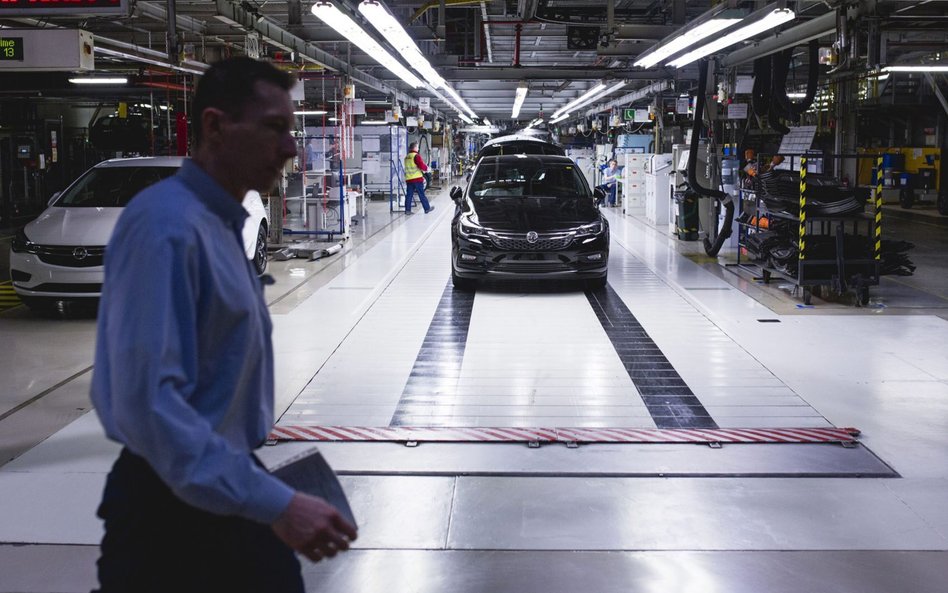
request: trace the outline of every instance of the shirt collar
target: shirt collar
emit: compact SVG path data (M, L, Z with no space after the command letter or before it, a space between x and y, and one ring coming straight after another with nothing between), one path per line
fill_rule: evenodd
M212 212L228 223L237 222L242 222L248 217L248 213L239 202L197 164L190 159L185 159L177 175L187 188L192 190L207 207Z

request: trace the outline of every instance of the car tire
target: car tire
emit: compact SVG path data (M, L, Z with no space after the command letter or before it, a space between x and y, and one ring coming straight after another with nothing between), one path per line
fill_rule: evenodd
M454 288L458 290L465 291L472 291L475 287L475 281L470 279L460 277L456 273L452 271L452 283Z
M266 270L268 261L267 248L267 229L265 223L261 222L258 230L257 239L254 250L253 265L258 275L262 275Z

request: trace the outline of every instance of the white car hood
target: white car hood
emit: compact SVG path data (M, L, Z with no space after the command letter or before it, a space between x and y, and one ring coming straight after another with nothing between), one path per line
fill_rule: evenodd
M25 231L30 241L42 245L83 246L106 246L123 208L102 208L82 207L78 208L62 207L50 207L35 220L26 226Z

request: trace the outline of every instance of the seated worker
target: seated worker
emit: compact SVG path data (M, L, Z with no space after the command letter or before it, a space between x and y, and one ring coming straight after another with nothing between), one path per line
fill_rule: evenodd
M599 186L606 191L607 197L607 207L616 207L617 187L620 171L616 159L610 159L608 167L603 170L603 183Z

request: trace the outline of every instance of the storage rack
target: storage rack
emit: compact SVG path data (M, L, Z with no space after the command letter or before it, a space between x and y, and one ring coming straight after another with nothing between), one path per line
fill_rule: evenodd
M762 279L766 284L775 276L792 283L796 291L801 289L804 304L810 306L812 295L820 295L824 286L840 295L851 290L855 292L857 305L866 305L869 301L869 286L879 285L881 262L882 194L882 177L877 175L872 193L873 215L863 213L833 216L808 216L807 173L807 155L793 155L800 157L800 212L798 216L762 210L759 191L741 190L741 209L752 201L754 205L754 223L739 222L738 266L754 265L760 269ZM769 220L779 219L797 223L798 266L796 276L770 266L764 259L746 240L749 233L760 233L761 218L765 213ZM835 257L831 259L813 259L807 248L807 239L818 235L835 237ZM864 257L846 257L844 243L847 225L851 225L853 236L865 236L869 241L869 250ZM881 158L874 155L831 155L837 158L861 158L867 156L877 158L877 170L881 170ZM741 251L745 251L754 258L751 262L741 262ZM865 223L865 235L859 233Z

